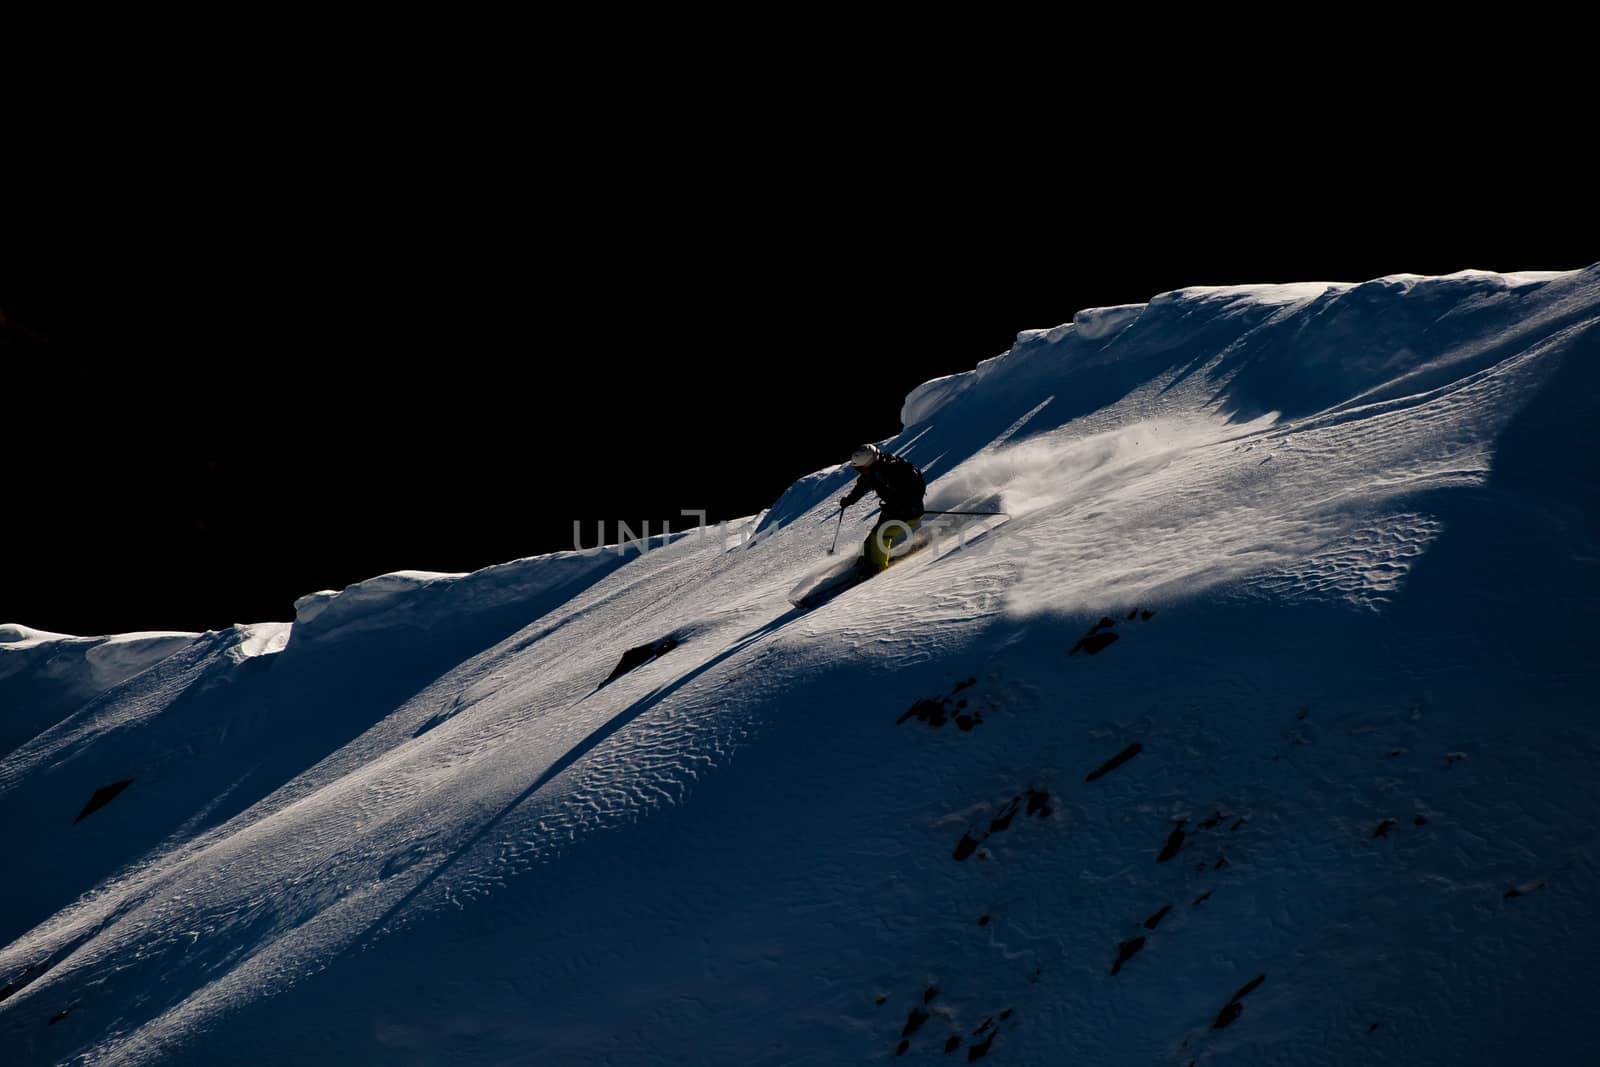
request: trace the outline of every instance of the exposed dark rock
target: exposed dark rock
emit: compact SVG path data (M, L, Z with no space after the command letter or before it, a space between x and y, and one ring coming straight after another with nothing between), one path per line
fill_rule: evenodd
M1124 749L1086 777L1085 782L1092 782L1117 769L1127 763L1142 751L1142 745L1138 743L1132 743Z
M412 735L413 739L419 737L454 717L458 713L455 709L435 714L418 726Z
M1019 798L1012 798L997 816L990 822L989 833L997 833L1009 828L1010 823L1019 809Z
M903 724L909 719L914 717L934 728L942 727L948 720L945 704L941 701L923 698L917 701L897 720L897 724Z
M994 1029L983 1042L969 1047L967 1057L969 1063L981 1059L988 1054L999 1031Z
M1119 635L1113 632L1096 634L1080 639L1069 652L1069 656L1075 655L1080 649L1093 656L1118 640Z
M1048 817L1053 813L1049 805L1049 793L1044 791L1029 789L1026 794L1027 799L1026 812L1030 815L1037 815L1041 817Z
M968 699L956 699L956 695L976 684L977 678L971 677L957 683L948 696L919 699L897 720L901 724L914 717L936 729L953 720L962 731L970 731L984 721L980 711L967 711Z
M907 1021L902 1032L902 1037L907 1038L913 1034L931 1017L929 1013L923 1011L918 1008L913 1008L908 1014Z
M134 777L108 785L97 788L91 797L73 821L74 826L109 803L134 782Z
M944 1050L946 1054L953 1052L960 1047L961 1039L958 1035L951 1035L945 1043Z
M1261 974L1242 987L1230 998L1234 1001L1242 1000L1248 994L1258 988L1265 982L1266 978L1265 974Z
M1219 1014L1213 1025L1213 1029L1223 1029L1239 1018L1243 1011L1242 999L1266 981L1266 974L1261 974L1247 983L1236 992Z
M1023 810L1022 806L1025 798L1027 814L1048 817L1052 814L1048 792L1030 789L1026 793L1011 797L991 821L981 838L975 838L971 832L964 833L953 854L953 858L959 862L972 855L983 839L1009 829L1019 811ZM986 859L985 853L979 852L979 860Z
M1117 640L1118 634L1111 632L1106 632L1116 625L1115 621L1109 617L1102 617L1102 619L1087 631L1083 637L1079 639L1069 652L1069 656L1074 655L1080 650L1085 650L1089 655L1094 655Z
M1143 935L1129 940L1119 943L1119 955L1110 972L1113 976L1118 974L1124 964L1145 947L1146 939Z
M680 643L677 637L669 635L647 644L628 649L623 655L613 670L601 684L601 688L619 677L675 649Z
M1157 862L1165 863L1175 857L1183 846L1186 836L1181 823L1172 831L1165 845L1157 858Z
M27 965L14 981L7 983L0 991L0 1002L6 999L28 985L47 969L48 964L43 962L36 962Z
M1158 927L1160 923L1172 909L1172 905L1168 904L1160 908L1157 912L1146 919L1143 924L1146 929L1154 930Z

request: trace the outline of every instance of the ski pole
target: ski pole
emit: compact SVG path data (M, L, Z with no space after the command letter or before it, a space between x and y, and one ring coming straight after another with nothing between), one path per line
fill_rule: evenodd
M835 554L840 531L842 528L842 520L846 509L841 505L839 515L839 523L836 529L835 538L833 544L828 551L829 556Z

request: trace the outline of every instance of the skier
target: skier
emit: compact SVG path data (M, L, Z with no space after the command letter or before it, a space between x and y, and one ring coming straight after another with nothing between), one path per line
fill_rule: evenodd
M925 485L921 471L906 459L881 451L871 443L854 450L850 464L860 473L855 486L840 501L841 509L847 508L870 490L876 491L882 503L880 517L863 543L862 569L870 576L888 567L891 550L906 539L923 518Z

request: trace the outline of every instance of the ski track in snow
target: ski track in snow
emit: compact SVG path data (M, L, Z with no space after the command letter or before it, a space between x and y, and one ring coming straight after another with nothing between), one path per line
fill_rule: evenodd
M73 640L6 627L0 673L45 724L0 759L0 794L36 879L8 891L0 1038L24 1062L128 1063L287 1060L831 1063L975 1053L999 1063L1469 1063L1586 1047L1560 1030L1555 977L1593 973L1597 735L1576 711L1596 679L1576 653L1597 606L1582 551L1546 553L1563 620L1536 632L1499 613L1534 593L1495 550L1544 551L1554 505L1496 466L1508 430L1566 374L1592 393L1600 267L1578 273L1186 290L1022 336L1009 354L912 393L902 450L930 469L930 507L1003 509L810 613L792 611L783 594L818 563L848 473L834 468L800 480L766 518L652 542L650 551L540 557L485 576L403 574L304 599L304 625L170 636L92 676ZM676 647L602 685L623 652L669 637ZM105 807L69 826L96 788L132 779ZM841 546L871 525L861 507L847 516Z

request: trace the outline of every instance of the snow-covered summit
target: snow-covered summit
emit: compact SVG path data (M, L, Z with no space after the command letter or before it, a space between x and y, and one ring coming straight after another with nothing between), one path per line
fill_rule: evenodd
M294 625L179 636L121 679L102 678L0 758L0 807L30 876L7 883L0 919L0 1041L20 1063L435 1062L941 1062L1149 1064L1582 1062L1589 1049L1577 1025L1600 953L1595 834L1600 732L1584 711L1595 688L1600 505L1587 438L1600 398L1600 264L1583 271L1185 289L1021 335L1009 351L909 394L892 448L925 468L934 509L998 510L809 614L791 609L784 594L825 558L847 472L825 456L759 518L618 553L560 553L461 576L404 572L302 599ZM0 645L0 722L64 697L40 687L71 641L9 626ZM870 525L862 506L847 516L843 544Z
M200 635L180 632L146 632L87 638L42 631L17 624L0 625L0 752L9 752L94 696L112 688L190 644Z

